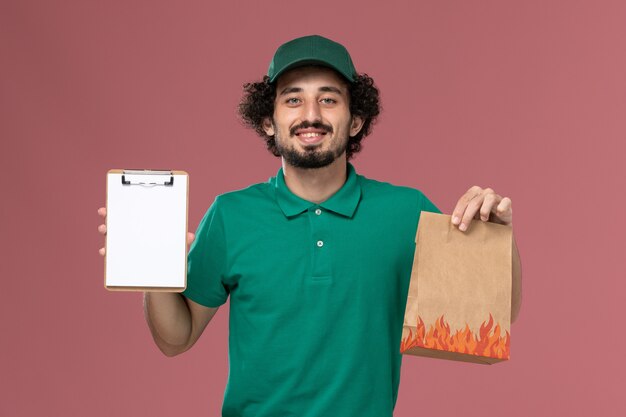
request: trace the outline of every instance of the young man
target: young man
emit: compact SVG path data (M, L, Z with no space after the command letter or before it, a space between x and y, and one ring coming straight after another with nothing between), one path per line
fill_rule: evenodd
M414 249L414 238L421 211L441 212L420 191L379 182L358 175L348 161L357 151L379 112L378 93L370 77L357 73L345 47L316 35L292 40L278 48L265 78L257 83L247 84L239 110L244 121L265 139L269 151L282 158L282 167L271 181L253 185L246 189L218 196L200 223L188 257L188 287L184 293L145 293L146 318L156 344L168 357L182 353L195 343L217 310L230 296L229 377L223 405L223 416L391 416L397 399L401 360L399 345ZM457 202L452 221L464 231L472 218L512 225L511 200L475 185ZM520 259L514 250L514 270L513 319L517 314L520 302Z

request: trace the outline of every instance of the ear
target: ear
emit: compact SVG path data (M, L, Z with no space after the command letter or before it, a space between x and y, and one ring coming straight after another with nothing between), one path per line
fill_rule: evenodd
M263 121L262 126L263 129L268 136L274 136L275 132L273 124L271 119L266 117Z
M359 133L363 126L364 122L363 118L359 116L354 116L353 115L352 120L350 127L350 132L348 136L353 137Z

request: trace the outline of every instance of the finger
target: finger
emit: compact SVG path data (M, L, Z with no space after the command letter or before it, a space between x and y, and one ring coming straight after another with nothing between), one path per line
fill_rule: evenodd
M481 187L477 186L471 186L468 190L458 201L452 213L452 223L455 225L460 225L462 217L467 208L469 202L475 198L480 196L483 191Z
M512 202L510 198L504 197L498 206L496 210L496 214L501 222L508 225L512 225Z
M100 248L99 250L99 254L102 256L105 256L105 248Z
M497 214L503 214L508 211L511 210L512 202L510 198L506 197L505 197L503 198L502 198L498 205L496 210Z
M105 224L102 224L98 226L98 231L102 234L106 234L107 229Z
M483 204L480 209L480 219L485 222L489 220L492 211L495 211L496 207L502 198L502 197L494 193L488 193L484 198Z
M462 216L460 225L459 226L459 230L466 231L471 223L472 219L477 216L482 200L482 197L476 199L471 201Z
M473 218L478 218L479 210L483 203L484 199L484 192L491 189L486 189L480 194L476 195L468 202L467 206L461 216L461 221L459 227L460 231L466 231L470 224Z
M98 209L98 214L103 217L106 217L106 208L104 207L102 207Z
M194 233L188 232L187 235L187 245L191 245L195 239L195 237Z

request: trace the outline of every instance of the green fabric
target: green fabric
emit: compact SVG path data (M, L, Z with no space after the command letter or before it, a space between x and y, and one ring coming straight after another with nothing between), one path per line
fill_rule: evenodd
M301 66L308 65L322 65L336 70L350 82L355 82L356 70L350 56L346 48L342 45L329 39L316 35L312 35L294 39L280 46L275 53L268 69L268 75L271 83L275 82L281 74L290 69Z
M229 377L223 405L223 416L374 417L391 416L397 398L401 361L399 349L403 319L415 245L414 241L420 211L441 212L420 191L371 180L357 174L349 164L346 184L325 203L317 205L294 196L285 185L282 169L266 183L218 196L201 221L188 257L188 286L183 295L209 308L223 305L230 294Z

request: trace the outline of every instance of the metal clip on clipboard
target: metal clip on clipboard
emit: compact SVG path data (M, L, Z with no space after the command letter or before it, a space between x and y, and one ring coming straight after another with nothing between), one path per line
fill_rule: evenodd
M154 186L158 185L169 186L173 186L174 181L173 172L170 170L124 170L121 179L123 185L133 185Z

